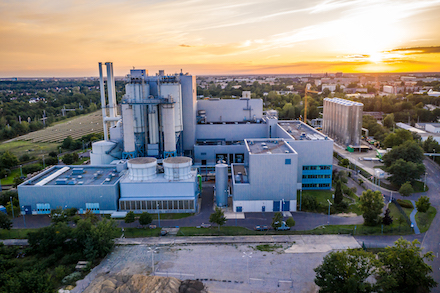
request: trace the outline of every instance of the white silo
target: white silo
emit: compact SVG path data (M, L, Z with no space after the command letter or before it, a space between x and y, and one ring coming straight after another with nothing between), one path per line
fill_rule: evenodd
M216 199L216 205L219 207L227 206L228 202L228 165L224 164L216 164L215 167L215 177Z
M165 179L175 181L177 181L191 178L191 173L192 159L188 157L184 157L178 156L180 157L170 157L163 160L164 174Z
M121 152L118 146L118 143L110 141L97 141L92 144L92 152L90 153L91 165L103 165L110 164L114 160L121 157Z
M161 83L160 86L160 95L164 98L171 98L174 102L174 122L175 132L178 132L183 131L182 110L182 100L181 87L179 83L175 82L169 82L165 83Z
M174 156L176 152L176 144L174 112L174 104L162 104L161 107L162 125L163 129L164 143L164 152L165 156Z
M124 152L131 153L135 151L135 143L134 128L133 123L134 119L133 118L133 110L131 105L127 104L122 104L121 106L123 121L122 127L123 129Z
M157 162L156 158L148 157L141 157L137 158L131 159L127 162L129 173L129 179L135 181L143 181L152 179L157 176L156 170Z

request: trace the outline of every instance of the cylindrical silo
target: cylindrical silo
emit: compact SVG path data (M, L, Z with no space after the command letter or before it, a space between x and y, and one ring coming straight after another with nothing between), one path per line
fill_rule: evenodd
M191 173L192 159L188 157L179 157L170 157L163 160L164 174L165 179L175 181L183 180L191 178Z
M148 130L149 136L149 143L152 144L158 144L159 140L159 135L158 116L158 112L157 105L148 105L148 118L149 132Z
M227 206L228 200L228 165L224 164L216 164L215 167L215 177L216 199L216 205L220 207Z
M164 152L167 153L175 153L176 151L176 142L174 120L174 105L172 104L162 104L161 107L162 125L163 129L164 141Z
M148 157L141 157L137 158L131 159L127 162L129 173L129 179L135 181L143 181L152 179L156 177L156 168L157 162L156 158Z
M91 161L91 165L99 165L110 164L114 159L115 161L115 157L121 157L121 153L119 149L116 145L118 143L110 141L106 141L102 140L104 141L99 141L92 143L92 151L90 154ZM109 152L108 154L106 153Z

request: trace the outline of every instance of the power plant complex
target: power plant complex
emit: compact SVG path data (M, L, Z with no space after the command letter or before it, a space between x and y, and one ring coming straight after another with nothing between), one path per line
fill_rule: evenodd
M107 79L105 84L102 66L99 62L101 100L104 128L104 140L92 143L91 165L77 166L54 166L18 186L20 203L29 214L45 214L58 207L77 207L81 213L90 210L97 213L108 213L132 211L158 213L193 213L199 210L202 180L215 175L215 204L220 207L229 207L235 212L296 211L298 190L315 189L331 189L332 176L333 140L299 120L288 121L278 120L276 110L263 111L263 100L250 98L250 92L244 92L240 99L196 99L196 77L186 74L165 75L163 71L151 77L145 69L133 69L128 76L124 95L119 105L117 104L112 63L106 63ZM349 117L342 122L348 124L357 119ZM352 141L359 134L353 133ZM324 107L324 119L327 112Z

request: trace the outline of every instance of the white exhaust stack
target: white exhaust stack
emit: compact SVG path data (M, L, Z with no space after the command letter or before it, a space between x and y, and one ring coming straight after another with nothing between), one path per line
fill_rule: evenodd
M115 112L116 110L116 102L115 83L113 71L113 63L111 62L107 62L106 64L105 62L107 69L107 88L108 92L109 108L109 114L110 118L115 118L116 116ZM114 126L115 123L114 120L110 120L111 122L111 126Z
M106 101L104 83L102 69L102 64L103 63L99 62L99 72L100 84L101 104L103 121L104 139L104 140L108 140L108 132L106 122L105 120L106 116Z

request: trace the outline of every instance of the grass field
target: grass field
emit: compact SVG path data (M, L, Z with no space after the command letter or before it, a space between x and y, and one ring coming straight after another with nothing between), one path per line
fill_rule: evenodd
M0 232L0 239L26 239L29 232L34 232L38 230L39 229L13 229L9 230L1 229Z
M409 217L414 208L408 208L402 207L402 208L407 216ZM403 200L403 202L412 206L412 204L410 200Z
M180 219L195 215L193 214L195 213L163 213L165 214L160 214L160 219L164 219L162 220L169 219ZM151 214L151 215L154 220L158 219L158 215L156 214Z
M17 169L11 170L11 174L8 177L4 178L1 179L1 184L4 185L12 185L14 177L19 176L20 176L20 170L19 168Z
M422 213L418 212L417 213L415 216L418 227L421 233L426 232L429 228L437 212L435 208L431 206L426 213Z
M85 135L92 133L99 133L103 132L102 115L101 111L98 111L84 115L74 117L71 119L66 119L46 128L23 135L7 141L8 143L18 141L28 141L33 143L50 142L61 143L66 137L70 136L74 139L78 139Z
M8 151L13 154L18 158L23 155L26 154L30 156L40 157L44 154L45 155L52 151L57 151L58 149L59 143L43 143L45 142L37 143L29 141L11 141L13 142L0 143L0 152Z
M148 228L124 228L124 233L125 237L130 238L149 237L155 237L160 236L160 234L161 228L150 229ZM122 233L122 229L118 229L116 233L116 237L121 237Z
M328 207L328 199L333 205L334 201L332 197L334 193L334 191L328 190L307 190L303 191L303 196L308 194L316 198L319 204ZM349 209L345 212L350 213L354 213L358 215L361 215L362 213L357 203L358 199L356 196L356 203L352 204L351 205L352 201L346 198L344 198L344 202L345 200L349 205ZM299 205L300 197L298 192L298 194L297 200L299 208ZM303 211L307 211L303 208L302 209Z

